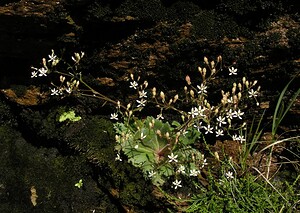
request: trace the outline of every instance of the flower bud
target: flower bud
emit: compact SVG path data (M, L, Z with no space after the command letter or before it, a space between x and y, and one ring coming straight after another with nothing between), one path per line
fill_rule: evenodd
M215 64L215 62L213 61L211 61L211 68L214 68Z
M45 57L44 59L43 57L42 62L43 66L46 68L47 68L46 61Z
M249 87L249 81L246 81L245 83L247 90Z
M242 83L245 84L246 80L246 77L243 77L242 79Z
M131 103L128 103L127 105L127 109L128 111L131 106Z
M241 99L242 95L240 91L238 94L238 99Z
M202 76L202 68L200 67L198 67L198 70Z
M207 57L204 57L204 61L208 66L209 63Z
M187 75L185 78L186 81L188 85L191 85L191 81L189 76Z
M194 97L194 91L192 90L190 90L190 93L191 97L195 98Z
M218 56L217 58L217 62L221 62L222 60L222 56Z
M152 91L153 99L156 95L156 88L154 87L153 86Z
M187 92L187 87L185 85L184 90L186 94Z
M217 151L215 152L214 153L215 158L219 161L220 159L218 152Z
M163 103L165 100L165 95L163 91L160 92L160 96L162 100Z
M206 68L203 68L202 75L204 79L206 75Z
M169 131L168 133L167 131L165 135L166 139L170 139Z
M62 84L65 80L65 77L61 75L60 77L60 81Z
M174 103L178 100L179 96L178 98L178 94L177 93L174 97Z
M240 82L238 85L239 91L243 90L242 89L242 84Z
M145 88L147 88L148 84L148 82L146 81L144 81Z

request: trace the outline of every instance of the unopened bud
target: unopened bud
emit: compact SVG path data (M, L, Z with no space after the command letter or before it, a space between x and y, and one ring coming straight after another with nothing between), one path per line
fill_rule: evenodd
M145 88L147 88L148 84L148 82L146 81L144 81Z
M44 59L43 57L42 62L43 66L46 68L47 68L46 61L45 57Z
M238 99L241 99L242 95L240 91L238 94Z
M243 77L242 79L242 83L245 84L246 80L246 77Z
M239 91L243 90L242 89L242 84L240 82L238 85Z
M246 88L249 88L249 81L247 81L245 82Z
M211 75L214 75L216 73L216 69L214 67L211 71Z
M189 76L187 75L185 78L186 81L188 85L191 85L191 81Z
M202 75L204 79L206 75L206 68L203 68Z
M153 99L156 95L156 88L154 87L153 86L152 91Z
M168 140L170 137L169 132L166 132L165 136Z
M62 84L65 80L65 77L61 75L60 77L60 81Z
M165 95L163 91L161 91L160 94L160 96L163 102L165 101Z
M174 103L177 101L179 97L177 93L174 97Z
M171 99L170 99L168 104L171 105L173 101L172 97Z
M211 61L211 68L214 68L215 64L215 62L213 61Z
M131 72L130 77L133 81L134 80L134 76Z
M131 103L128 103L127 105L127 109L128 111L131 106Z
M184 90L186 94L187 92L187 87L185 85Z
M214 152L214 154L215 158L219 161L220 160L218 152Z
M209 63L207 57L204 57L204 61L208 66Z
M161 137L162 135L161 136L161 132L162 131L158 130L157 129L156 134Z
M192 90L190 90L190 93L191 97L195 98L194 97L194 91Z
M217 58L217 62L221 62L222 60L222 56L218 56Z
M201 74L202 76L202 68L200 67L198 67L198 70Z

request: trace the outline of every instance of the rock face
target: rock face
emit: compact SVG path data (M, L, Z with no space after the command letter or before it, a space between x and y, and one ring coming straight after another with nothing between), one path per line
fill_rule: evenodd
M258 79L264 90L262 101L270 101L270 109L274 108L275 94L283 88L290 78L299 72L300 54L300 18L296 8L297 1L271 0L238 1L234 0L210 1L190 1L134 0L112 1L88 0L8 0L0 2L0 61L1 117L0 136L3 140L1 152L10 153L11 149L17 150L16 157L24 163L23 178L18 182L27 201L10 209L34 208L30 200L30 189L34 188L38 196L37 207L43 212L52 206L45 201L56 203L58 210L69 212L76 207L78 212L90 211L89 205L103 212L120 212L124 211L145 212L153 204L159 213L161 207L153 193L152 189L135 168L118 165L114 160L112 127L101 116L107 117L110 112L104 108L99 112L100 104L92 100L80 99L50 100L47 91L50 86L41 80L38 86L30 86L35 83L30 78L30 66L39 64L42 57L46 57L53 49L67 57L75 51L83 51L87 54L80 68L81 72L90 79L92 85L113 96L124 96L128 91L128 75L132 73L165 90L178 89L178 85L183 85L186 75L195 76L195 72L205 56L212 58L222 55L226 68L234 64L239 70L239 78L245 75L251 79ZM58 181L48 179L36 171L41 164L49 171L57 169L59 180L71 178L67 189L60 194L61 198L71 202L70 206L49 195L52 189L58 197ZM59 124L56 117L64 107L72 107L86 117L77 124ZM0 180L0 197L7 201L3 209L18 205L3 193L14 189L8 180L17 176L12 172ZM81 174L84 179L87 189L92 191L90 204L86 191L80 194L74 185ZM232 83L224 74L214 87L216 94L221 89L230 88ZM67 172L78 166L71 174L78 177L76 180L62 173L65 164ZM299 87L299 75L291 86L291 92ZM39 174L52 188L48 190L43 181L39 180ZM33 152L37 161L30 160L28 156ZM15 135L19 139L15 142L7 134ZM78 195L83 200L81 204L76 203ZM68 198L68 189L74 200ZM299 116L299 111L294 109L295 115ZM15 159L6 162L13 165ZM131 174L132 180L125 174ZM99 204L96 199L103 199ZM58 163L53 166L50 162ZM105 135L100 130L106 131ZM89 114L98 115L94 117Z

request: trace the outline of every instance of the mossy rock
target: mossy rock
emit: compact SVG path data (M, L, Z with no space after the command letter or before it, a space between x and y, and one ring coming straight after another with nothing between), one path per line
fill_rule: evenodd
M43 148L37 148L26 142L16 130L6 126L0 126L0 147L2 152L0 164L1 168L0 185L1 183L0 196L1 201L0 208L0 212L88 212L94 209L99 209L101 205L103 208L113 210L114 206L110 201L109 197L99 190L95 181L91 178L92 170L87 164L86 159L80 156L74 156L64 157L54 148L49 149ZM79 189L73 185L83 178L83 187Z

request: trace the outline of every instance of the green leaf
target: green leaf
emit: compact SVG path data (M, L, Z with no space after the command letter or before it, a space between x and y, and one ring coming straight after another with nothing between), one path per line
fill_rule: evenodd
M64 112L64 113L60 115L59 120L59 122L63 122L67 120L70 120L71 122L75 122L80 120L81 118L80 116L76 116L75 112L73 111L75 110L70 110L72 111Z

